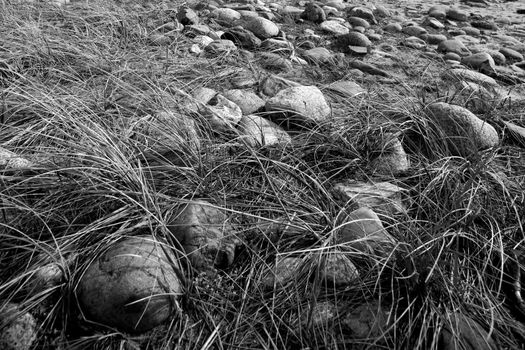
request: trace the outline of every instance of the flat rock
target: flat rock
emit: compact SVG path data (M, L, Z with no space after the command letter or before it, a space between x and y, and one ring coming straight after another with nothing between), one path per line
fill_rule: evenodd
M415 25L410 25L412 26L407 26L402 29L402 32L410 36L414 36L419 37L424 34L427 34L427 30L419 26Z
M90 264L82 276L77 288L77 296L83 312L90 320L128 332L139 333L147 331L167 321L176 307L172 300L182 293L182 287L175 269L179 268L177 258L168 247L151 236L137 236L118 241Z
M354 6L349 12L348 10L348 15L352 17L357 17L362 18L366 20L370 23L373 24L377 24L377 22L373 13L373 10L367 7L361 6Z
M288 133L276 124L264 118L253 115L247 115L242 118L237 127L241 138L249 145L253 147L265 146L278 144L285 145L291 142L291 138Z
M242 111L243 115L247 115L252 114L259 111L263 109L265 105L265 101L256 94L253 90L236 89L232 89L226 91L222 93L223 96L237 105Z
M291 87L280 91L273 97L268 100L266 104L266 111L271 112L285 113L287 115L291 115L292 119L296 120L300 123L320 123L325 121L331 116L331 109L326 100L322 92L315 86L299 86L297 87Z
M337 63L337 58L334 53L327 49L323 47L315 47L317 48L310 49L303 52L302 55L308 62L319 64L333 64Z
M447 18L452 20L455 21L464 22L468 20L469 16L467 12L458 8L449 8L447 12L446 13Z
M326 89L337 93L346 98L351 98L366 94L368 92L354 81L345 80L341 80L332 83L327 86Z
M437 102L428 106L429 115L440 127L446 137L446 141L452 154L462 156L468 156L480 150L481 150L499 145L499 137L494 127L480 119L474 114L467 109L463 107L442 102Z
M453 39L449 40L443 41L439 43L437 50L440 52L446 53L451 52L455 53L461 56L466 56L472 53L470 51L461 41Z
M350 29L342 24L338 21L334 20L328 20L326 21L325 21L320 24L320 28L324 31L331 34L338 35L344 35L349 33Z

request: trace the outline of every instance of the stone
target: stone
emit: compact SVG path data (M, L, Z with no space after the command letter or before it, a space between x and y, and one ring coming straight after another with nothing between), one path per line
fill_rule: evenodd
M203 113L210 125L215 130L228 130L235 127L242 117L242 111L240 107L220 94L216 94L207 104L207 111L203 112Z
M420 50L424 49L427 45L425 41L422 39L414 36L410 36L412 37L405 38L401 44L407 47L408 47Z
M263 109L265 105L265 101L256 94L253 90L236 89L232 89L226 91L222 94L225 98L234 103L241 109L243 115L247 115L252 114L259 111Z
M29 168L35 165L30 161L25 158L20 156L15 153L4 148L0 147L0 168L5 169L18 169Z
M355 46L349 45L347 48L347 53L348 53L355 56L363 56L369 53L367 47L359 46Z
M467 102L466 104L466 108L475 113L483 113L487 110L503 101L503 99L497 91L489 92L487 89L480 85L472 82L461 81L459 85L456 89L456 93L464 97Z
M272 52L260 52L258 56L258 62L261 67L267 70L274 72L290 72L293 67L291 61L280 55Z
M349 257L343 251L330 251L321 253L325 264L321 264L321 272L320 270L321 277L325 285L329 287L335 286L336 287L343 287L351 285L358 282L359 277L359 273L357 268Z
M262 79L259 87L261 92L267 96L273 97L279 92L287 88L294 87L298 87L302 85L298 83L275 75L271 74Z
M396 240L387 232L377 214L371 209L367 207L362 207L350 213L338 227L340 227L335 236L335 243L345 248L359 251L366 254L370 254L378 256L388 256L396 244Z
M492 74L496 73L495 63L491 55L485 52L478 52L480 53L473 54L462 58L461 63L467 66L480 71L481 72L487 74Z
M461 56L466 56L472 53L470 51L461 41L453 39L449 39L451 40L442 41L438 46L437 50L440 52L449 53L447 52L452 52L457 54Z
M410 36L414 36L418 37L424 34L427 34L427 30L419 26L415 25L411 26L407 26L403 28L402 32Z
M351 201L356 203L361 207L367 207L382 214L390 215L402 213L406 213L406 208L403 202L404 190L400 187L389 182L364 182L348 180L344 182L336 184L333 189L334 196L339 199L346 202Z
M181 7L177 13L176 18L180 23L186 26L187 25L197 25L199 22L199 18L197 14L191 9L187 7Z
M173 253L170 247L151 236L137 236L126 238L113 244L99 256L91 262L82 276L76 289L77 297L83 313L89 320L127 332L140 333L147 331L163 323L173 316L173 311L177 308L174 301L181 295L182 289L177 270L180 269L177 256Z
M455 61L460 62L461 60L461 56L453 52L448 52L442 57L446 60Z
M370 166L376 172L382 174L398 174L407 171L410 166L409 158L404 149L399 139L394 134L385 134L385 144L381 153L378 157L372 160Z
M331 116L331 109L326 100L322 92L316 86L300 86L296 87L291 87L280 91L266 102L266 111L274 113L281 117L285 116L287 120L291 119L299 124L315 124L325 122Z
M466 35L466 32L464 30L460 29L450 29L449 31L448 29L448 34L455 37L457 36Z
M301 55L309 62L317 64L336 64L337 60L336 56L329 50L323 47L317 47L312 49L304 51Z
M232 264L237 243L235 233L223 209L205 201L193 201L186 204L181 204L167 223L167 227L171 234L179 243L191 263L192 267L200 271L204 271L216 268L223 268Z
M37 337L37 331L38 327L35 319L30 313L22 311L19 305L12 303L6 303L0 311L0 322L3 326L0 332L0 348L4 350L29 350L33 348L32 346Z
M356 46L367 47L372 46L372 42L364 34L353 31L345 35L338 36L335 41L335 45L340 48L344 51L348 51L348 46Z
M402 32L403 28L402 28L401 24L397 23L388 23L383 29L384 31L392 33L397 33Z
M428 44L433 45L438 45L442 42L447 40L447 38L445 35L441 34L427 34L427 35L422 37L422 39L426 41Z
M302 314L301 321L301 325L304 327L308 327L310 324L307 322L311 321L311 326L315 328L319 328L323 330L330 329L326 327L330 327L333 326L334 319L338 313L337 307L333 303L329 301L316 301L315 303L309 304L309 308Z
M470 22L471 26L477 28L488 30L496 31L498 30L498 26L492 21L484 20L474 20Z
M326 19L326 15L324 10L318 5L312 2L308 2L310 3L307 3L304 11L301 15L301 18L311 22L317 23L318 24L324 22Z
M366 20L370 23L373 24L377 24L377 22L373 13L373 10L369 8L362 6L355 6L349 11L348 12L348 16L353 17L357 17L362 18Z
M378 4L376 4L375 7L376 7L374 13L377 17L381 17L385 18L387 17L391 17L391 12L387 8L382 5Z
M64 280L64 272L62 267L57 263L48 263L43 265L39 266L32 272L31 277L27 284L24 285L24 290L30 295L36 295L44 292L61 284Z
M329 6L324 5L322 8L324 11L327 17L331 17L330 16L334 17L338 17L340 16L340 12L337 8Z
M487 50L487 53L489 53L493 59L496 65L502 65L506 63L506 58L500 51L492 50Z
M507 47L504 47L500 49L499 52L504 55L507 60L511 62L519 62L524 60L524 56L522 54L515 50Z
M510 135L523 147L525 146L525 127L522 127L510 122L505 121L503 122Z
M499 137L494 127L479 118L467 109L460 106L450 104L443 102L431 103L427 108L430 117L442 130L446 139L445 141L453 155L465 156L467 157L480 150L497 146L499 143Z
M441 29L445 28L445 25L442 23L437 19L433 17L426 17L422 24L424 26L428 26L432 28L440 30Z
M255 115L246 115L248 116L243 116L237 127L241 138L251 147L256 147L274 145L280 144L285 145L291 143L291 138L289 134L276 124L269 120Z
M241 18L241 14L237 11L230 8L220 8L216 9L211 12L211 16L216 19L217 22L223 25L230 25Z
M277 36L279 33L279 27L273 22L264 18L258 17L249 20L245 25L245 29L252 31L255 35L261 39L266 39Z
M344 314L345 316L341 322L342 327L344 328L353 339L374 339L375 344L382 341L388 332L388 315L379 303L374 301L374 302L363 304L351 309L345 310Z
M367 93L367 91L355 82L346 80L342 80L331 83L326 88L326 89L337 93L342 96L346 98L351 98L359 96Z
M431 17L435 18L439 20L445 20L447 12L449 9L449 7L445 5L435 5L430 8L429 7L428 13L429 17Z
M213 39L207 36L199 35L192 39L192 43L193 41L199 48L203 49L214 41Z
M466 350L497 350L499 347L494 340L490 337L488 332L477 322L463 313L455 312L444 319L444 325L439 335L438 344L438 348L444 350L455 350L460 348Z
M338 35L344 35L349 33L350 29L346 27L337 21L333 20L328 20L326 21L325 21L320 24L320 28L324 31L331 34Z
M294 47L292 43L286 40L282 39L275 38L271 38L263 41L260 46L261 50L269 51L274 52L285 55L290 55L294 52Z
M458 8L449 8L446 14L447 18L452 20L455 21L464 22L468 20L469 16L467 12Z
M370 27L370 23L366 20L362 18L358 17L353 17L351 16L347 18L347 22L352 26L359 26L364 28L367 29Z
M206 46L204 50L210 56L214 57L222 55L226 55L237 50L238 49L234 42L230 40L226 40L220 39L222 40L215 40Z
M441 77L445 81L452 81L457 82L463 80L473 82L482 86L486 88L491 89L495 88L499 86L496 80L482 73L470 70L470 69L455 68L444 72Z
M462 27L462 29L465 35L467 35L475 37L479 37L481 34L480 30L477 28L472 27L468 26L464 27Z
M247 30L240 26L238 26L226 30L225 33L221 35L221 39L229 40L233 42L238 46L249 50L253 50L258 48L261 44L261 40L255 36L252 32Z
M298 276L298 272L300 268L303 264L303 259L295 257L287 257L277 256L274 264L271 268L266 274L263 278L262 283L264 287L268 289L272 289L275 287L281 287L291 281L294 281Z

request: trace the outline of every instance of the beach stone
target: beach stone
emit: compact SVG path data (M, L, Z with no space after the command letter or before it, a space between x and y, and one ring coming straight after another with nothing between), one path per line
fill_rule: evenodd
M424 26L428 26L435 29L442 29L446 26L437 19L433 17L426 17L422 24Z
M225 98L239 106L244 116L245 115L251 114L259 111L263 109L265 105L265 101L256 94L253 90L236 89L232 89L224 92L222 94Z
M240 26L236 26L238 27L233 27L226 30L224 34L221 35L221 39L225 40L229 40L233 42L237 45L241 47L246 49L251 50L258 48L261 44L261 40L255 36L252 32L247 30Z
M344 182L336 184L333 188L334 196L338 199L346 202L351 201L356 203L361 207L367 207L379 213L389 215L397 214L406 212L406 208L403 202L404 190L400 187L389 182L364 182L348 180Z
M343 223L339 224L340 229L336 232L335 239L335 243L343 247L350 248L368 254L379 256L388 256L391 252L397 241L387 232L377 214L371 209L367 207L362 207L352 212L345 218Z
M187 25L197 25L199 22L199 18L195 11L187 7L181 7L178 11L176 15L176 19L182 24L186 26Z
M354 46L367 47L372 46L372 42L364 34L353 31L347 34L338 36L335 41L335 45L340 48L344 51L348 51L348 46Z
M177 306L172 301L182 294L182 287L176 271L179 267L177 258L168 247L151 236L137 236L127 238L113 244L101 255L90 264L80 279L77 289L77 297L83 312L90 320L128 332L141 333L151 329L167 321Z
M455 37L457 36L466 35L466 32L464 30L460 29L450 29L449 31L448 29L448 34Z
M353 46L351 45L347 47L347 53L357 56L363 56L369 53L367 47L359 46Z
M344 35L349 33L350 29L346 27L338 21L332 20L329 20L325 21L320 24L320 28L324 31L335 35Z
M475 37L479 37L481 34L480 30L477 28L472 27L468 26L460 28L463 30L463 31L465 35L467 35Z
M523 147L525 146L525 127L519 126L511 122L505 121L503 122L510 135Z
M411 25L413 26L407 26L402 29L403 33L408 35L410 36L414 36L418 37L424 34L427 34L427 30L421 27L416 25Z
M499 51L493 50L487 50L487 53L489 53L493 59L496 65L502 65L506 63L506 58L504 54Z
M388 10L385 6L378 4L376 4L375 7L374 14L378 16L376 17L388 18L386 17L391 17L391 13L389 9Z
M291 61L280 55L276 53L270 52L260 52L258 56L258 62L261 67L267 70L274 72L290 72L293 67Z
M345 310L344 315L345 315L341 323L344 329L350 334L353 339L374 339L376 343L381 341L387 333L388 325L388 314L383 309L381 305L377 302L372 302L360 305L354 308Z
M447 18L453 20L453 21L464 22L468 20L469 16L467 12L458 8L449 8L446 14Z
M317 23L317 24L321 23L326 20L326 15L324 10L318 5L312 2L308 2L310 3L307 3L304 11L301 15L301 18L311 22Z
M179 242L191 263L192 267L200 271L205 271L215 268L223 268L229 266L233 261L237 240L233 228L229 222L224 210L205 201L193 201L186 204L181 204L173 215L169 220L167 224L168 229L175 239Z
M298 86L284 89L280 91L273 97L268 100L266 104L266 112L276 112L280 115L291 115L292 119L297 119L298 122L307 124L312 123L318 123L326 121L331 116L331 109L326 100L322 92L315 86Z
M470 54L471 53L470 51L461 41L453 39L449 39L451 40L442 41L438 46L437 50L440 52L449 53L447 52L452 52L457 54L461 56L466 56Z
M416 49L420 50L425 48L427 46L426 42L422 39L414 36L410 36L412 37L405 38L403 42L401 43L405 46Z
M219 40L215 40L206 46L204 49L207 54L214 57L221 55L226 55L237 50L238 49L234 42L230 40L225 40L221 39Z
M401 24L397 23L390 23L386 25L383 29L385 31L391 33L397 33L402 32L403 28L402 28Z
M468 156L477 151L496 146L499 144L499 137L494 127L480 119L474 114L467 109L460 106L450 104L443 102L431 103L427 108L431 117L441 128L447 138L446 141L453 155Z
M337 63L337 58L334 53L327 49L323 47L317 47L312 49L304 51L301 55L309 62L320 64L333 64Z
M22 312L19 305L12 303L6 303L0 311L0 324L5 325L0 331L0 348L4 350L30 350L37 337L37 332L38 328L37 323L33 316L27 312Z
M279 33L279 27L273 22L264 18L258 17L249 20L245 25L245 29L252 31L255 35L261 39L266 39L277 36Z
M298 276L298 271L303 264L303 259L296 257L287 257L277 256L274 264L269 270L263 278L262 283L264 287L268 289L273 289L275 285L275 287L281 287L291 281L294 281Z
M255 115L247 115L242 118L237 127L241 138L249 145L253 147L265 146L279 144L285 145L291 142L291 138L289 134L276 124L269 120Z
M500 49L499 52L504 55L507 60L511 62L519 62L524 60L524 56L522 54L515 50L510 48L504 47Z
M443 57L445 60L454 61L460 62L462 57L457 54L452 52L447 52Z
M211 16L216 19L217 22L223 25L230 25L241 18L241 14L237 11L230 8L220 8L216 9L211 12Z
M330 16L334 17L338 17L340 16L340 12L337 8L329 6L324 5L322 8L324 11L327 17L331 17Z
M377 24L377 22L373 13L373 10L369 8L362 6L355 6L349 11L348 12L348 16L353 17L357 17L362 18L366 20L370 23L373 24Z
M293 53L294 47L292 43L288 41L283 39L274 38L271 38L264 40L261 44L260 48L263 50L270 51L286 55L289 55Z
M427 13L428 13L429 17L431 17L435 18L439 20L445 20L447 12L449 9L449 7L445 5L435 5L431 7L430 7Z
M282 90L292 87L297 87L302 86L301 84L279 76L277 75L271 74L263 78L259 86L260 91L265 95L272 97Z
M351 98L366 94L368 92L354 81L344 80L340 80L329 84L326 88L327 90L335 92L342 96L346 98Z
M422 36L422 39L426 41L428 44L433 45L439 45L439 43L440 43L447 40L447 38L445 35L441 34L427 34L426 36Z
M496 31L498 30L498 26L492 21L484 20L474 20L470 22L471 26L477 28L488 30Z
M365 19L359 17L355 17L351 16L347 18L347 22L352 26L359 26L364 28L367 29L370 27L370 23Z
M485 52L482 52L471 55L462 58L461 63L467 66L480 71L486 74L491 74L496 73L495 63L491 55Z
M194 25L187 25L184 27L184 31L183 31L185 35L191 38L197 36L201 35L205 35L207 36L211 31L211 29L206 25L200 24L196 24Z
M355 26L354 28L353 26L353 31L363 34L367 31L366 30L364 27L359 26Z
M324 265L320 271L323 281L326 286L344 287L345 286L351 285L357 282L359 278L359 273L357 268L354 264L351 259L346 256L344 252L338 251L321 252L324 256Z
M383 174L398 174L407 171L410 166L409 158L404 149L399 139L394 134L386 134L385 136L386 140L382 154L371 162L370 166L376 172Z
M464 80L476 83L487 88L492 89L499 86L496 80L482 73L470 70L470 69L456 68L444 72L441 77L445 81L451 80L456 82Z
M336 306L332 302L328 301L317 301L307 309L303 313L301 317L301 325L304 327L308 327L310 321L312 327L321 329L325 330L329 327L334 325L334 318L338 315L338 310Z

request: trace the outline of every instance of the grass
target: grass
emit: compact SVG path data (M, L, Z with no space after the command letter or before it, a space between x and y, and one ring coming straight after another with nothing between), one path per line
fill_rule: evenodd
M523 267L522 251L524 206L523 150L505 138L500 148L479 152L469 159L451 156L438 127L423 113L425 104L444 97L431 94L423 97L412 88L382 90L380 85L369 84L370 93L349 100L327 92L335 113L331 122L295 136L293 143L285 147L248 148L231 129L219 133L206 123L206 108L190 98L193 90L201 86L219 89L229 88L231 74L242 69L262 81L265 73L238 54L213 58L194 58L187 53L188 38L177 32L167 33L174 39L169 46L151 46L147 35L163 24L177 4L150 4L93 2L73 4L64 8L38 3L18 4L0 1L0 82L2 127L0 145L33 162L31 168L7 169L1 171L0 288L0 311L13 301L34 315L39 325L35 349L255 349L351 348L436 349L443 327L459 339L453 318L458 313L477 321L503 348L516 349L524 346L523 311L515 306L515 276ZM73 294L83 271L98 253L125 236L148 233L160 238L170 238L166 226L176 206L198 199L226 209L241 245L233 265L210 274L194 274L188 269L180 311L170 322L144 335L132 335L102 328L82 320ZM381 217L389 233L399 241L398 247L388 256L372 256L353 251L344 252L357 266L360 278L354 285L334 288L326 285L321 277L327 255L341 249L330 241L344 215L357 206L335 199L330 187L346 179L369 180L369 162L388 151L389 134L400 134L413 166L400 175L379 175L375 178L395 183L408 190L408 213ZM370 338L358 338L344 318L364 304L376 311L379 303L388 322ZM293 280L283 288L264 288L268 270L278 258L297 257L304 260ZM486 119L499 117L523 124L522 114L512 109L493 109ZM341 70L328 68L319 74L322 85L340 77ZM60 271L58 280L46 285L37 278L47 271ZM317 322L323 312L333 314L328 322ZM453 95L454 103L469 103ZM408 102L418 97L421 106Z

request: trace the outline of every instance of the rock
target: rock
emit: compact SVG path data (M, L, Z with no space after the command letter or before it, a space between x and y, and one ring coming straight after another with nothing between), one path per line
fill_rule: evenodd
M448 52L442 57L446 60L453 61L457 61L459 63L461 61L461 57L457 54L452 52Z
M262 52L259 54L258 61L259 65L263 68L273 72L290 72L293 68L292 64L289 60L278 54L271 52Z
M427 30L419 26L415 25L411 26L407 26L402 29L403 33L408 35L410 36L414 36L419 37L424 34L427 34Z
M422 39L426 41L428 44L433 45L438 45L442 42L447 40L447 38L445 35L439 34L427 34L426 36L422 36Z
M485 52L482 52L471 55L462 58L461 63L467 66L480 71L486 74L492 74L496 73L495 63L491 55Z
M383 174L398 174L407 171L410 166L409 158L398 138L392 134L385 135L386 139L381 155L373 160L370 165L374 171Z
M325 21L326 19L326 15L323 9L318 5L312 2L308 2L310 3L307 3L304 11L301 15L301 18L311 22L317 23L321 23Z
M525 128L517 125L511 122L503 121L505 122L503 122L510 135L523 147L525 146Z
M200 48L203 49L214 41L213 39L207 36L198 35L191 40Z
M353 31L356 32L363 34L365 33L366 29L364 27L356 26L354 28L353 26Z
M445 324L439 335L438 348L442 350L455 350L459 348L466 350L497 350L499 348L495 341L490 337L488 332L477 322L462 313L457 312L444 317Z
M375 344L380 343L382 338L384 339L388 329L388 315L377 301L371 303L363 304L356 307L356 308L345 310L344 314L345 316L341 323L343 327L353 339L374 339Z
M412 37L405 38L405 39L401 44L407 47L408 47L420 50L425 48L427 46L424 40L414 36L410 36ZM425 36L426 35L422 36L425 37Z
M252 32L245 29L242 27L238 26L229 29L225 31L225 33L221 35L221 39L233 41L237 45L243 48L250 50L257 49L261 44L261 40L255 36Z
M378 17L391 17L391 15L390 10L389 10L385 7L382 5L378 4L374 6L376 7L374 13Z
M498 26L492 21L482 20L475 20L470 22L471 26L477 28L489 30L496 31L498 30Z
M452 20L455 21L463 22L467 21L469 16L467 12L458 8L449 8L446 14L447 18Z
M452 154L462 156L468 156L477 151L492 147L497 146L499 142L499 137L494 127L480 119L470 111L460 106L452 105L442 102L439 102L430 104L427 108L433 121L437 123L446 136L446 141Z
M476 28L467 26L468 27L462 27L462 29L465 35L467 35L475 37L479 37L481 34L480 30Z
M353 46L349 45L347 49L348 50L347 53L357 56L363 56L367 54L368 53L368 49L366 47L358 46Z
M302 55L307 61L316 64L337 64L337 57L329 50L325 48L321 47L317 47L303 52Z
M167 46L171 44L172 40L168 35L165 35L161 33L152 33L148 36L148 40L151 45L156 46Z
M357 17L362 18L373 24L377 24L377 22L373 13L373 10L369 8L361 6L354 6L347 14L351 17Z
M281 117L286 116L300 124L322 123L330 117L331 113L331 109L326 100L322 92L315 86L299 86L287 88L278 92L275 96L269 99L266 104L266 111L276 113Z
M346 256L344 252L338 251L331 251L326 253L322 253L324 256L324 263L321 268L320 274L322 279L326 286L344 287L356 283L359 278L359 273L357 268L351 260Z
M524 60L524 56L520 53L517 51L510 48L504 47L499 50L500 53L504 55L507 60L511 62L519 62Z
M236 243L235 233L232 227L229 223L226 215L223 210L205 201L192 201L179 207L176 212L167 224L167 228L173 236L180 244L187 255L191 263L192 267L198 270L207 270L215 267L220 268L227 267L233 262Z
M205 52L210 56L215 57L221 55L226 55L231 53L232 52L237 50L237 48L235 44L230 40L215 40L205 47Z
M24 158L19 156L15 153L8 150L4 148L0 147L0 168L5 169L18 169L29 168L35 165L32 162Z
M191 9L187 7L181 7L177 13L176 18L181 24L186 25L197 25L199 21L199 18L197 14Z
M340 48L344 51L348 51L348 46L356 46L367 47L372 46L371 41L363 34L353 31L345 35L341 35L337 37L335 41L335 45Z
M262 281L263 286L268 289L272 289L275 287L281 287L291 281L295 280L298 276L298 271L303 264L303 258L289 257L283 258L282 256L278 256L273 267L267 273L264 277Z
M332 83L326 87L329 90L337 93L346 98L351 98L359 96L367 93L368 92L358 84L352 81L345 80L341 80Z
M315 328L319 328L324 330L328 329L333 326L334 319L338 313L337 307L333 303L329 301L318 301L309 305L308 309L301 315L301 324L304 328L309 326L309 321L311 322L311 326Z
M260 84L260 91L267 96L273 97L279 92L287 88L293 87L297 87L301 86L300 84L290 80L271 74L273 75L269 75L262 80Z
M367 207L362 207L350 213L343 223L339 225L340 229L336 232L335 243L342 245L342 247L348 248L362 252L366 254L371 254L377 256L388 256L392 251L396 244L396 240L387 232L377 214L371 209Z
M403 28L402 28L401 24L397 23L388 23L383 29L384 31L392 33L397 33L402 32Z
M33 316L27 312L22 312L19 305L12 303L6 303L0 311L0 323L3 326L0 331L0 348L4 350L30 350L37 337L37 324Z
M505 64L506 60L506 58L500 51L492 50L487 50L487 53L490 54L494 61L496 65L501 65Z
M347 18L347 21L350 25L354 27L358 26L367 29L371 26L370 25L368 21L362 18L358 17L353 17L351 16Z
M470 51L461 41L453 39L449 39L451 40L442 41L438 46L437 51L446 53L451 52L455 53L461 56L466 56L472 53Z
M290 135L276 124L264 118L253 115L247 115L242 118L237 127L241 138L249 145L253 147L265 146L278 144L285 145L291 142L291 138Z
M448 29L448 34L455 37L457 36L466 35L466 32L464 30L458 29L450 29L449 31Z
M245 115L251 114L263 109L265 105L265 101L258 96L253 90L233 89L224 92L223 95L225 98L239 106L244 116Z
M138 236L124 239L113 244L100 256L91 262L79 282L77 289L77 297L84 315L93 321L128 332L139 333L149 330L168 320L172 316L176 306L173 301L182 293L182 287L177 274L178 260L169 247L150 236Z
M446 81L453 80L451 81L458 82L462 80L473 82L489 89L493 89L499 86L497 82L492 78L482 73L470 70L468 69L457 68L446 71L442 74L442 79Z
M47 263L47 264L39 266L34 271L31 275L31 277L27 284L24 285L24 291L30 295L36 295L41 293L45 293L45 291L55 287L62 283L64 279L64 272L61 266L57 263Z
M285 55L290 55L294 52L294 47L292 43L283 39L271 38L263 41L260 46L261 50L269 51L274 52Z
M246 10L236 10L240 13L242 21L243 20L248 20L252 18L259 17L259 15L256 11Z
M400 187L389 182L367 182L351 181L349 180L342 183L336 184L333 189L335 197L346 202L351 201L355 202L361 207L369 207L375 211L389 215L407 212L402 200L404 190Z
M472 82L461 81L457 89L456 93L464 97L467 102L466 104L466 108L475 113L482 113L498 104L504 100L495 89L491 94L487 89L480 85Z
M208 35L211 31L211 30L208 26L204 25L200 25L196 24L198 25L186 25L184 28L184 34L189 37L194 37L200 35Z
M216 9L211 12L211 16L216 19L217 22L223 25L230 25L241 18L241 14L237 11L230 8L220 8Z
M349 33L350 29L346 27L339 22L334 20L329 20L325 21L320 24L320 28L324 31L335 35L344 35Z
M368 38L372 41L381 41L383 37L382 36L382 35L375 33L368 33Z
M335 17L339 17L340 15L340 13L338 9L337 8L324 5L322 8L324 11L327 17L331 16Z
M445 20L449 7L445 5L433 5L428 11L428 15L439 20Z
M273 22L267 19L262 18L258 17L249 20L245 25L245 29L252 31L255 35L261 39L266 39L277 36L279 33L279 27Z
M444 24L442 23L437 19L433 17L426 17L422 24L423 26L427 26L432 28L440 30L444 28L445 28Z
M350 66L363 72L372 75L377 75L385 77L390 77L389 73L383 70L378 68L372 64L364 62L357 60L353 60L355 61L350 62Z

